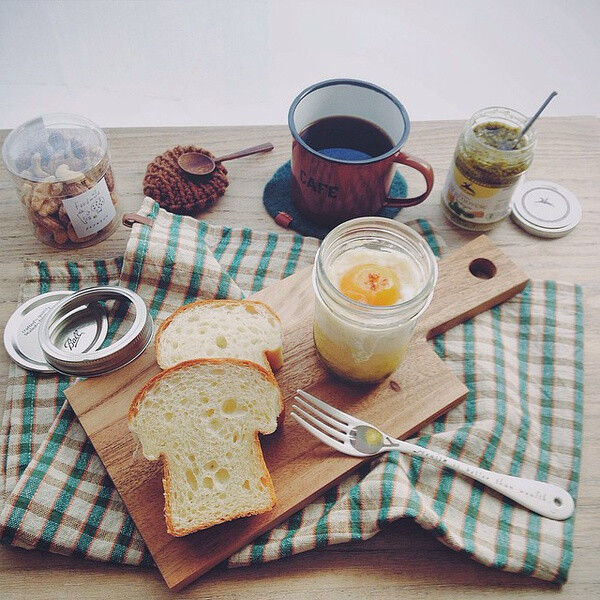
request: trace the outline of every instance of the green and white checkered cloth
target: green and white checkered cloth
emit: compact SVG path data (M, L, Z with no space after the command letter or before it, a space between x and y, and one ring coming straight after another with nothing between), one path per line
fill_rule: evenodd
M534 281L519 295L434 339L435 350L470 389L466 401L419 432L415 442L484 468L555 483L576 496L581 457L583 398L583 322L581 288L570 284ZM561 523L531 513L482 486L428 461L392 452L380 457L229 559L229 566L243 566L277 559L325 545L370 538L390 521L409 516L445 544L487 565L560 583L566 580L573 555L572 542L574 517ZM152 565L152 558L103 466L63 394L72 379L61 375L39 375L11 364L0 436L0 537L4 544L135 565ZM27 263L21 301L46 291L117 283L137 291L145 299L154 318L159 321L182 304L201 298L242 298L312 263L319 241L312 238L216 226L165 212L147 197L138 214L154 218L154 226L134 224L124 259L78 263L72 261ZM438 254L443 245L424 220L411 223L429 242ZM120 324L116 318L108 335Z

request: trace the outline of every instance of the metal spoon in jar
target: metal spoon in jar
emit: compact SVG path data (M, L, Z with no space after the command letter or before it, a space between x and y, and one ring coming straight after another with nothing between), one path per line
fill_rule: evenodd
M227 160L231 160L258 153L270 151L275 147L270 143L267 143L244 149L230 154L215 158L214 159L205 154L197 152L187 152L178 157L178 165L184 171L192 175L207 175L213 172L216 168L216 164Z
M521 130L514 141L511 140L506 142L506 147L502 148L504 150L511 150L517 148L521 140L525 134L533 124L543 111L552 99L557 95L557 91L552 91L533 116L529 119L525 125Z

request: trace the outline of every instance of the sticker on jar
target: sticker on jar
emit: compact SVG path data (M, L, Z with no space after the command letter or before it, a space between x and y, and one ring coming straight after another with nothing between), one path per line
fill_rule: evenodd
M74 230L79 239L96 233L108 225L116 217L116 210L113 204L107 184L103 176L93 188L75 196L63 199L63 205L71 221Z
M474 223L485 223L498 221L505 217L510 211L511 199L519 180L508 186L499 188L484 186L476 183L467 178L455 167L454 174L450 173L443 190L442 197L447 207L458 216Z

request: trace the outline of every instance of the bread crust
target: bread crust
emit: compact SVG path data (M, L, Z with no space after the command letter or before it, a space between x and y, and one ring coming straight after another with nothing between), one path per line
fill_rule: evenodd
M264 459L259 439L259 433L269 434L273 432L265 431L254 431L253 445L257 451L256 455L260 459L262 474L261 478L271 498L270 505L259 511L242 512L231 517L213 520L195 528L177 528L173 522L170 499L171 481L168 458L164 453L160 453L158 457L163 466L163 486L165 502L164 510L167 532L176 537L182 537L199 530L208 528L223 522L262 513L272 509L276 503L275 489ZM264 379L273 385L278 391L280 415L283 411L283 396L276 379L271 371L252 361L232 358L200 358L181 362L153 376L138 392L131 403L128 413L128 425L136 417L147 393L161 380L173 372L193 366L202 364L216 366L227 364L235 364L253 369Z
M175 537L182 537L198 531L212 527L221 523L244 517L260 514L270 511L276 504L276 497L273 483L265 462L257 433L255 433L254 440L254 444L259 450L258 455L261 461L261 467L263 474L261 478L271 497L271 503L262 510L241 512L228 518L215 519L204 523L200 526L195 528L177 528L173 521L170 499L171 483L168 460L165 454L159 454L159 460L161 460L163 465L163 486L165 502L164 511L167 533Z
M275 311L268 305L262 301L245 299L239 300L224 299L220 300L204 299L189 303L184 305L177 309L163 321L158 327L156 331L154 342L155 353L158 361L159 352L158 345L162 332L166 330L177 316L186 311L198 306L207 305L217 306L236 305L243 306L249 304L253 304L258 305L265 309L281 326L281 320ZM262 353L274 372L278 371L283 366L283 349L281 347L266 350Z

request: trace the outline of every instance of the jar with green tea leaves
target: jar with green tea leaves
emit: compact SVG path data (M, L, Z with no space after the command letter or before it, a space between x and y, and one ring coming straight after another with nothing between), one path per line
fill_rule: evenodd
M447 177L442 193L442 204L446 217L457 226L474 231L487 231L505 219L510 213L513 193L532 162L536 138L535 128L531 126L519 140L519 134L527 122L526 116L511 109L499 107L491 107L480 110L472 116L459 136L452 165Z

